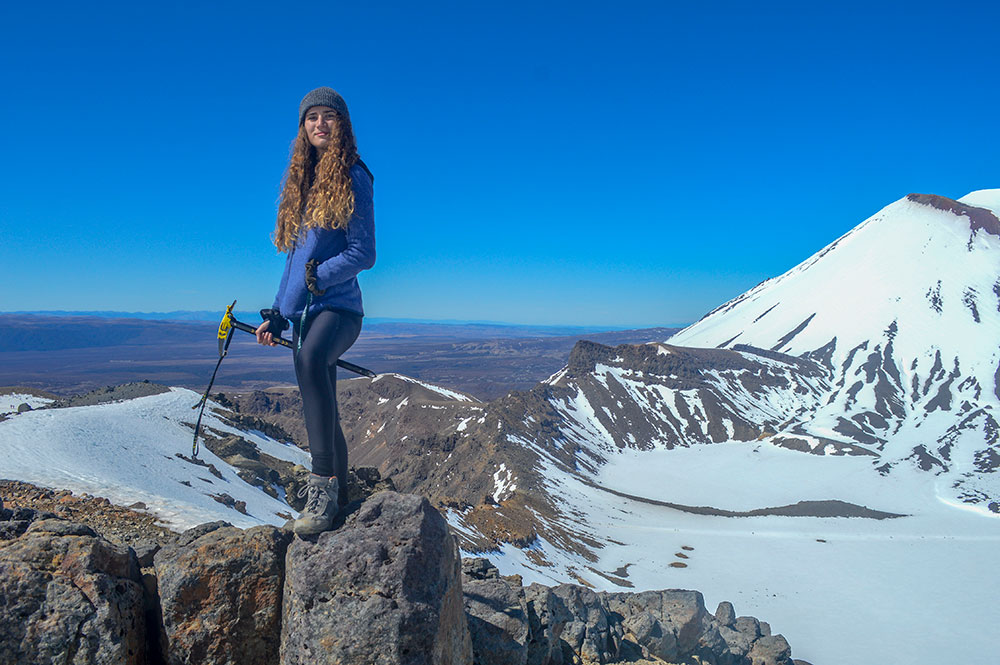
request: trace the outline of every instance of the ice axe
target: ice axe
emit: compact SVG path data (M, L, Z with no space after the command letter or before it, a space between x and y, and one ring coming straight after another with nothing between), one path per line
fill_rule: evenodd
M200 408L195 427L192 454L197 458L198 450L198 437L203 413L213 384L222 361L228 353L229 346L232 340L234 330L240 330L255 335L257 327L238 321L233 315L233 310L236 304L236 299L232 304L227 307L219 327L218 334L219 359L214 370L207 389L199 401L191 409ZM377 376L373 371L343 360L337 359L337 366L360 375L372 378ZM275 335L272 340L277 344L294 350L295 348L292 342L279 336Z

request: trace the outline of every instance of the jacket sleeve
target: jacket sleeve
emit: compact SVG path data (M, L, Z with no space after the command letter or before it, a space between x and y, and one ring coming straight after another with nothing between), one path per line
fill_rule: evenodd
M371 268L374 264L376 259L373 196L373 185L367 174L359 168L352 176L352 188L355 199L355 210L346 230L346 247L343 251L320 264L317 269L318 288L327 289L337 284L350 280L363 270Z
M282 277L271 310L280 311L280 301L287 285L290 269L292 252L290 249L286 257L286 262Z

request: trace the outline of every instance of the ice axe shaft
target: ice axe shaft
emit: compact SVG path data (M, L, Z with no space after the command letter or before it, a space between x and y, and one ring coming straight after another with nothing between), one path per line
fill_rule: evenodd
M234 318L230 318L230 323L233 328L252 334L256 335L256 327L244 323L239 321ZM284 338L277 336L273 336L273 341L277 344L290 349L294 349L292 342Z
M373 378L377 377L377 374L368 369L341 359L337 359L337 366L362 376ZM256 335L257 328L237 320L229 314L229 323L232 328ZM273 336L273 341L277 344L294 350L294 346L292 342L282 337Z

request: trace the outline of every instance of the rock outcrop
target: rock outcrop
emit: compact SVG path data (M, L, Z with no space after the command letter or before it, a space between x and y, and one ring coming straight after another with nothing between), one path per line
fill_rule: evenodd
M154 563L162 619L164 660L171 665L194 663L202 665L267 665L277 661L281 626L281 600L285 574L284 558L292 535L270 526L261 526L243 530L217 522L190 530L181 536L176 543L162 548L155 554Z
M501 579L496 568L484 558L463 559L462 566L462 586L466 613L474 650L474 664L479 665L527 665L529 644L532 633L529 619L527 598L519 580L507 578Z
M463 665L471 661L471 645L463 609L459 549L443 517L422 497L383 491L362 504L340 527L310 540L296 539L288 549L281 645L282 665L317 665L325 663L353 663Z
M609 594L574 585L524 587L519 576L504 577L487 559L460 559L456 541L443 517L423 497L386 491L352 504L330 531L305 540L270 526L242 530L221 522L204 524L143 551L141 563L132 548L110 543L89 527L26 508L0 509L0 665L31 663L190 665L321 665L325 663L401 665L588 665L698 662L711 665L792 665L788 642L755 617L738 617L731 603L721 603L714 615L707 611L700 593L683 589Z
M7 510L0 509L0 539L0 664L69 663L76 665L115 663L138 665L145 660L145 629L143 611L143 592L137 561L130 549L112 545L87 526L54 518L23 509Z
M782 636L763 631L761 623L753 617L737 617L731 603L721 603L715 615L708 612L699 591L666 590L631 593L596 592L577 585L564 584L552 588L534 583L525 589L517 577L501 577L495 567L483 558L463 561L463 583L476 665L535 665L606 664L646 659L653 662L698 662L716 665L792 665L789 645Z

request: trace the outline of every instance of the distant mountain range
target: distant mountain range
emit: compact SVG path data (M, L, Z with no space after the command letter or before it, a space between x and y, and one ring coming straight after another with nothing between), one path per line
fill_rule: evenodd
M214 322L118 318L78 315L0 314L0 385L16 385L71 394L109 385L145 380L202 391L218 359L217 340L218 317ZM666 328L586 332L573 328L366 320L360 337L344 358L378 372L392 371L453 386L489 400L514 389L528 389L564 364L574 343L583 337L608 344L638 343L670 337L677 329ZM259 347L252 336L238 331L216 385L234 391L296 384L288 350ZM257 313L243 313L237 317L250 325L260 319Z
M60 317L90 317L118 319L137 319L155 321L182 321L217 322L221 319L224 309L217 311L206 311L183 310L167 312L134 312L103 310L49 310L27 311L8 311L3 314ZM258 312L240 311L235 313L238 318L258 317Z
M446 320L381 317L366 317L365 325L390 328L405 328L414 327L425 330L436 328L446 334L453 335L464 330L466 334L477 336L517 337L565 336L621 330L621 326L553 325L521 324L507 322L451 319ZM108 310L76 311L66 310L10 311L1 314L68 318L91 317L106 319L136 319L148 321L162 321L219 322L224 312L223 308L219 310L180 310L168 312L132 312ZM255 321L260 319L258 311L236 310L233 315L240 320ZM672 327L684 327L681 323Z

